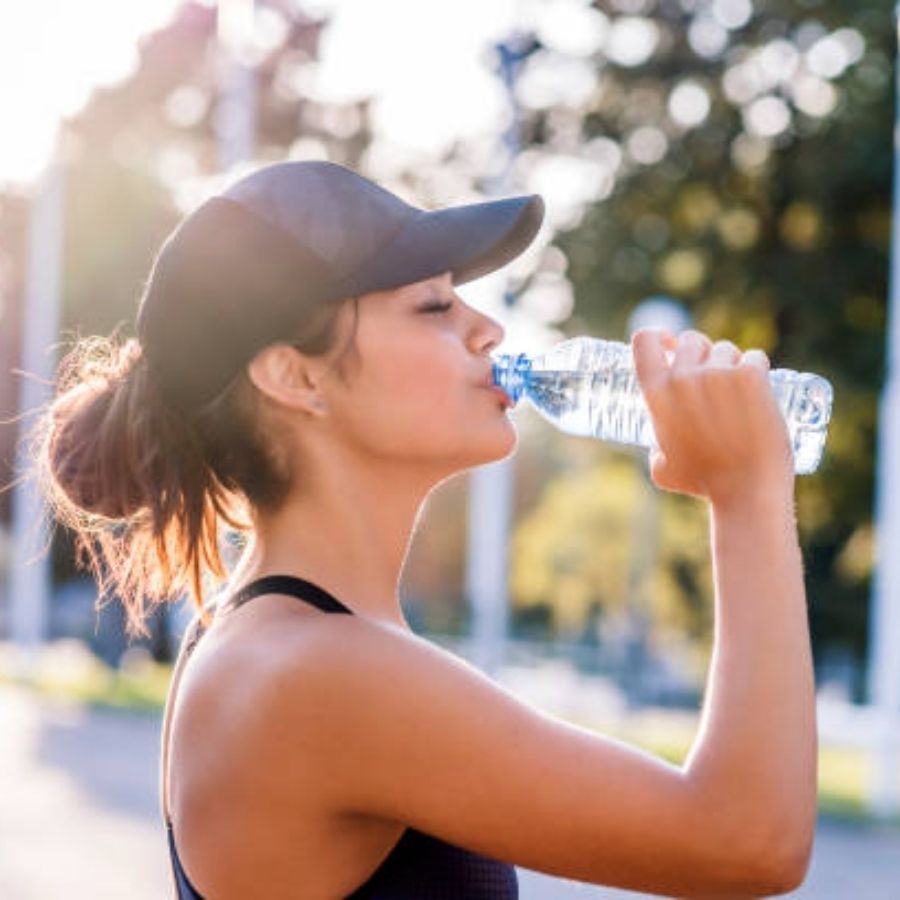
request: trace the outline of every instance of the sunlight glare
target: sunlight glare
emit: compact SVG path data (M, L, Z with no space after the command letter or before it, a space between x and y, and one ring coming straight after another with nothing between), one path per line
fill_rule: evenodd
M170 18L180 0L155 0L151 2L125 3L108 0L81 0L77 4L60 0L47 0L40 4L16 4L15 14L7 14L7 20L14 19L14 26L0 29L0 102L5 114L4 140L0 145L0 184L19 184L31 182L45 167L53 146L60 118L74 115L81 109L95 86L116 82L132 74L138 61L136 42L139 35L160 27Z

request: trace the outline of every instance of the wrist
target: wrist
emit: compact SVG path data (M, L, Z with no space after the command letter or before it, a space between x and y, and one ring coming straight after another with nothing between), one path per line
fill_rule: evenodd
M745 482L730 489L716 492L709 496L709 503L714 513L719 516L748 515L761 516L787 514L794 520L795 515L793 483L774 483L768 480L760 482Z

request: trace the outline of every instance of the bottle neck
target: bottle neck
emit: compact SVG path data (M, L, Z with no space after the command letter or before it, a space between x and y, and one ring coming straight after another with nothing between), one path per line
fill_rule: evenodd
M492 372L494 383L505 391L510 398L513 404L517 403L525 388L532 361L525 353L513 354L501 354L496 357L492 367Z

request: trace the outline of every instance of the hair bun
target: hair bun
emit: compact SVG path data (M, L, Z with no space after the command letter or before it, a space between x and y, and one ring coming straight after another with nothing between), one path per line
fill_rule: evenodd
M87 513L113 519L123 519L135 514L144 504L143 493L133 474L136 470L132 464L134 453L128 413L136 383L129 370L118 368L106 377L93 377L70 388L55 399L51 409L51 429L48 442L48 461L55 481L71 502Z

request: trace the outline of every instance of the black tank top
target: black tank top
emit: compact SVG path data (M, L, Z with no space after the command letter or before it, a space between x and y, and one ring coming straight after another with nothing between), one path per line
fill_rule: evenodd
M405 830L386 858L370 877L345 900L353 900L518 900L518 885L515 866L450 844L438 838L410 827ZM351 610L322 588L304 579L287 575L271 575L249 582L223 606L236 607L259 595L272 593L287 594L327 612L353 614ZM186 875L177 852L171 821L166 821L169 849L179 900L203 900ZM202 634L202 625L197 621L196 631L186 641L185 654L190 653Z

